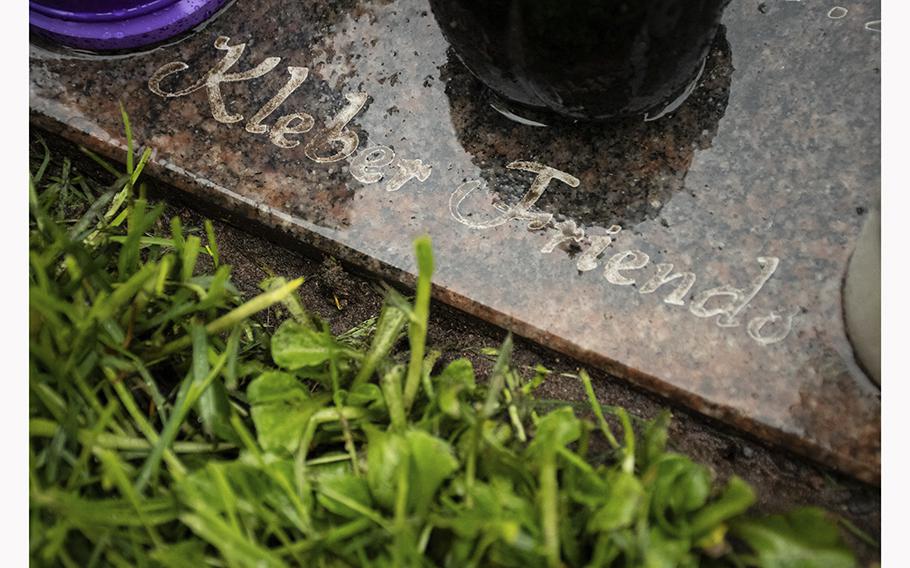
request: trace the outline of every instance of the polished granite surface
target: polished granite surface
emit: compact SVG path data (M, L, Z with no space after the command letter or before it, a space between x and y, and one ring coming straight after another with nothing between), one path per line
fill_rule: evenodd
M106 155L122 159L125 145L118 101L126 107L138 143L154 150L148 171L172 186L391 279L413 282L412 238L424 233L432 235L437 261L435 293L439 299L776 443L875 483L880 475L880 393L855 362L842 322L841 287L844 271L867 211L879 203L880 31L878 2L851 1L840 6L796 1L732 2L695 91L679 109L656 120L542 127L510 121L493 108L497 103L466 70L446 43L426 0L287 1L235 2L204 28L180 41L138 54L101 57L35 45L30 52L31 121Z

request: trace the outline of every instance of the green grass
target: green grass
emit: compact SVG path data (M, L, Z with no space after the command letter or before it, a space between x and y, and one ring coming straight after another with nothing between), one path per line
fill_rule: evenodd
M76 173L65 159L58 174L45 147L34 151L30 185L29 327L30 551L33 564L53 566L451 566L755 566L834 567L855 565L834 521L822 510L809 508L767 518L750 514L755 492L736 476L719 485L709 469L666 449L669 414L644 423L597 401L587 373L580 372L591 408L581 416L569 405L542 403L533 394L543 375L528 377L510 364L511 337L502 345L490 375L478 378L469 359L457 359L437 370L440 353L426 348L433 256L429 237L416 240L417 289L412 301L391 290L379 316L336 337L301 305L295 291L302 281L267 280L260 295L244 302L231 282L231 268L221 263L210 223L194 231L162 218L162 206L149 203L140 181L147 154L121 172L93 155L113 181L106 187ZM270 334L252 316L267 308L279 308L286 320Z

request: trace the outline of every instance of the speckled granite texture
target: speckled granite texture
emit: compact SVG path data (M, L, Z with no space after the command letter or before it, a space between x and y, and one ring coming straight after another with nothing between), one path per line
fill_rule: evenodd
M880 467L880 393L857 366L844 332L840 283L867 209L877 203L880 183L880 31L878 2L851 2L840 7L794 2L732 2L694 94L676 111L657 120L538 127L511 122L491 107L495 103L448 47L425 0L365 0L294 2L236 2L197 34L144 53L103 58L34 45L31 57L31 116L33 123L120 160L125 146L117 101L123 101L139 143L154 149L149 172L173 186L386 277L412 283L411 239L425 232L433 237L437 260L435 295L444 301L748 431L871 482L878 482Z

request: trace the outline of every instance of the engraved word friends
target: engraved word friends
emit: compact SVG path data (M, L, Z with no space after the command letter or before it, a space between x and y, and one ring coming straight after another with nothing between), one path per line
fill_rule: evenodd
M576 267L579 272L593 271L598 267L598 260L622 230L620 226L614 225L599 235L590 235L573 220L555 222L552 214L532 210L535 204L554 180L574 188L580 186L580 181L570 174L535 162L516 161L506 165L511 169L530 172L536 175L529 189L513 207L496 207L496 216L483 220L462 210L465 200L474 192L483 187L483 182L472 179L461 184L450 197L449 206L452 218L473 229L491 229L513 220L527 221L529 230L549 229L553 234L539 251L548 254L564 243L570 242L584 247L577 258ZM704 290L692 296L687 310L698 318L715 318L715 324L726 329L742 325L741 316L779 267L780 258L760 256L756 259L760 272L744 287L740 288L727 284ZM663 301L672 306L685 306L687 297L696 283L697 276L690 271L674 272L674 263L656 263L654 272L638 288L639 294L646 295L655 293L666 285L670 290ZM769 345L783 340L790 332L798 309L784 314L774 311L753 317L746 322L746 331L749 337L762 345ZM640 250L623 250L607 259L603 267L603 276L611 285L632 287L638 283L631 273L647 268L651 260L648 254Z

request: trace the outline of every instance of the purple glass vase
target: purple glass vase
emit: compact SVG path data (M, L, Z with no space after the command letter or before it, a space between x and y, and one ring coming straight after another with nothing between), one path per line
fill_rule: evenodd
M203 22L229 0L30 0L30 25L32 29L58 43L72 47L101 51L132 49L160 42L173 37Z

